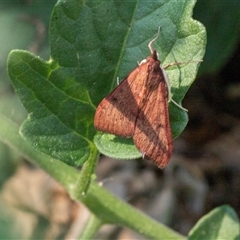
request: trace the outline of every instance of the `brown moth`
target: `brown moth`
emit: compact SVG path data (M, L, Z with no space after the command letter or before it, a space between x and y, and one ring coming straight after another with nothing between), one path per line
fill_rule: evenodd
M165 70L161 66L160 60L158 59L156 51L152 49L152 44L158 36L148 44L151 54L151 55L144 60L106 97L101 101L96 110L94 121L94 127L98 130L123 137L132 137L135 144L144 157L155 162L159 168L164 168L168 163L172 153L172 137L169 118L168 104L168 100L172 100L177 105L182 108L170 98L170 88Z

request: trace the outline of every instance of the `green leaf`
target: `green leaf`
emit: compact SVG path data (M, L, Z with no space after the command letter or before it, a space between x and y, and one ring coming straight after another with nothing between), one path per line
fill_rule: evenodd
M121 138L111 134L97 133L94 138L94 142L101 153L105 154L109 157L123 159L127 160L128 159L133 159L140 158L142 155L137 149L134 144L132 138Z
M116 86L118 77L122 79L137 66L137 62L147 57L150 53L147 46L150 40L156 36L158 27L161 26L161 35L154 45L164 65L174 62L187 62L193 60L201 60L204 54L205 38L205 31L202 25L191 19L192 11L195 1L190 0L180 1L171 0L165 1L118 1L114 0L104 1L87 1L83 2L73 1L60 1L56 4L51 18L50 31L51 61L46 62L29 52L16 50L11 52L8 59L8 71L16 91L29 114L20 130L24 139L40 150L71 165L80 165L91 157L94 147L92 142L96 131L93 125L93 121L96 105ZM175 101L180 102L193 81L198 67L197 62L169 68L168 72L172 87L172 96ZM178 136L187 124L187 114L174 105L170 104L170 114L173 136Z
M197 223L189 233L188 238L190 240L198 240L207 239L211 240L212 239L217 240L219 239L236 240L240 238L239 228L240 226L239 224L239 220L236 213L230 206L224 205L219 207L218 207L213 210L209 213L200 219Z

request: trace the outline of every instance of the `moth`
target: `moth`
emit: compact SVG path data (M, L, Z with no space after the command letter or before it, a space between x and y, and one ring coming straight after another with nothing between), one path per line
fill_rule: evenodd
M144 157L155 162L159 168L164 168L167 164L171 156L173 147L172 142L172 135L170 125L168 106L169 99L171 100L182 109L184 109L170 98L170 86L168 80L167 75L158 58L156 50L152 50L152 43L157 39L158 35L148 44L151 54L144 60L107 96L101 101L96 110L94 121L94 127L98 130L122 137L133 137L134 144Z

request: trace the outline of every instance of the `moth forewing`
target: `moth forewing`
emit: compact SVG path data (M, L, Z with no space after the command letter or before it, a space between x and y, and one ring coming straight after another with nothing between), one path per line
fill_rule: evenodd
M147 158L153 161L161 168L165 167L171 157L172 151L172 139L169 116L168 106L168 102L171 101L181 109L186 110L174 101L171 97L171 86L166 71L161 65L156 52L152 47L153 42L157 39L158 35L148 44L151 54L151 55L139 63L139 66L134 69L108 96L104 98L97 108L94 120L94 124L96 129L119 136L128 137L132 136L135 144L139 151Z

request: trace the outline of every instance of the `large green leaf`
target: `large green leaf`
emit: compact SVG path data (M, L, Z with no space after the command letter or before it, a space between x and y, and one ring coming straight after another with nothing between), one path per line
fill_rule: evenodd
M127 1L105 0L79 2L81 1L70 1L59 1L55 7L51 18L50 31L51 61L46 62L26 51L15 50L10 53L8 61L8 70L15 89L29 114L20 130L23 137L38 149L71 165L80 165L91 157L94 146L92 142L96 131L93 126L93 119L96 106L117 84L117 78L123 79L129 72L137 66L137 62L147 57L150 53L147 44L157 33L157 28L161 26L160 36L154 45L164 65L174 62L184 62L203 59L204 49L206 43L204 26L190 18L195 1L190 0L180 1L171 0L161 1ZM172 87L172 96L175 101L180 102L196 76L198 63L193 62L188 64L169 68L168 73ZM187 114L174 105L170 103L170 114L173 137L178 136L187 124ZM105 143L105 152L112 149ZM135 155L137 150L131 150ZM123 148L125 152L128 144Z

